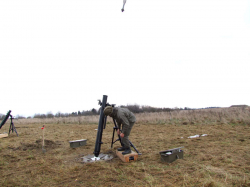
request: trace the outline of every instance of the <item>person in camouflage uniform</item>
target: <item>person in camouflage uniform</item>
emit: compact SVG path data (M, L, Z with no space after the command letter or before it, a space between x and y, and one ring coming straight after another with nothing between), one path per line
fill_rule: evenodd
M133 126L136 121L136 118L134 114L126 108L120 108L116 107L108 106L104 108L104 115L112 117L117 123L118 127L117 134L120 135L122 143L123 146L117 149L119 151L125 151L121 153L123 154L123 155L131 153L129 138L130 133ZM122 125L122 130L120 130L121 128Z

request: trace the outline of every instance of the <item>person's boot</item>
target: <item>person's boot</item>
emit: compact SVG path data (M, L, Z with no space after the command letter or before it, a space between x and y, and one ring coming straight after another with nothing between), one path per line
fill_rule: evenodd
M131 149L130 148L126 148L124 152L122 152L123 155L131 153Z
M125 147L121 147L116 150L120 151L125 151Z

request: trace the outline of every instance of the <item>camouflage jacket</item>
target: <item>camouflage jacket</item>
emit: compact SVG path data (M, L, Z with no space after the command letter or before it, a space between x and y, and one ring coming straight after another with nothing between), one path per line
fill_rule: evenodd
M124 133L129 127L130 129L130 124L132 124L136 122L136 119L133 113L126 108L119 108L115 107L114 109L113 107L113 112L110 116L114 118L117 123L119 129L121 129L121 125L122 125L122 129Z

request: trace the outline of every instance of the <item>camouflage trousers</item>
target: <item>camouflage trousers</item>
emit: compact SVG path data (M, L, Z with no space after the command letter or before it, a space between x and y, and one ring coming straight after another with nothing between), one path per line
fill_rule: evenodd
M125 148L130 148L129 137L131 130L134 124L135 123L130 123L130 127L125 131L121 133L124 133L124 137L122 138L121 139L122 143Z

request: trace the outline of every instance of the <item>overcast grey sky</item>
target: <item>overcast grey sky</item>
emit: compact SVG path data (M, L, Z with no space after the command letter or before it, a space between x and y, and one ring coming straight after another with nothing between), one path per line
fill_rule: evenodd
M59 112L69 112L87 110L94 108L98 108L97 99L102 99L102 95L108 95L108 102L120 105L132 104L147 105L158 107L188 107L195 108L216 106L225 107L236 104L245 104L250 105L250 81L249 77L250 59L250 0L158 0L154 1L136 0L127 0L125 11L121 12L123 0L21 0L0 0L0 7L0 78L1 82L0 101L0 113L6 114L8 110L12 110L12 114L28 116L36 113Z

